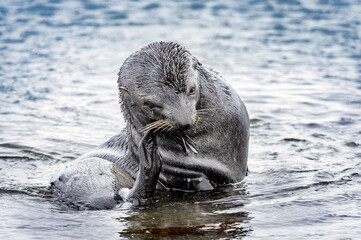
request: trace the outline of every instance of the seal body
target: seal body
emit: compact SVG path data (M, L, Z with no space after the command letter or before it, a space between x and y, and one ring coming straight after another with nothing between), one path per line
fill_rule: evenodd
M146 175L151 174L157 189L187 191L191 192L212 190L221 185L238 182L244 179L247 172L247 164L249 133L249 117L245 106L235 91L220 76L217 72L201 64L191 53L178 43L168 42L155 42L144 47L126 59L119 72L118 85L121 107L124 118L127 124L126 128L106 142L74 162L71 167L54 178L51 188L64 196L66 200L83 202L96 190L92 189L88 193L81 188L85 185L98 186L96 178L83 176L89 174L97 174L86 168L92 168L92 164L84 165L84 161L93 161L102 162L100 169L98 164L96 168L103 173L99 176L109 176L100 187L104 189L108 181L107 195L103 191L103 196L109 196L107 202L118 197L117 191L122 187L131 187L135 180L140 174L139 168L143 162L156 161L162 163L154 165L154 170L145 174L143 182L150 178ZM146 144L156 149L158 155L144 153L140 144L147 131L152 131L152 140ZM78 186L70 183L81 173L84 182ZM75 200L70 198L73 192L80 192ZM99 199L88 204L99 205Z

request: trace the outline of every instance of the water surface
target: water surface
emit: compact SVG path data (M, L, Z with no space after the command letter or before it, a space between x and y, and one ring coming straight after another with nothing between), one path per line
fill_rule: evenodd
M137 238L206 239L224 238L269 239L359 239L361 235L361 0L337 0L303 1L297 0L257 1L109 1L18 1L2 0L0 7L0 239L96 239ZM112 210L96 211L82 211L70 210L49 196L46 191L50 177L66 164L105 141L125 126L119 109L116 82L118 69L127 56L144 45L155 40L175 40L185 45L202 63L214 67L234 87L247 106L251 120L251 135L249 161L250 174L245 181L209 194L164 197L157 204L144 208L134 209L126 203Z

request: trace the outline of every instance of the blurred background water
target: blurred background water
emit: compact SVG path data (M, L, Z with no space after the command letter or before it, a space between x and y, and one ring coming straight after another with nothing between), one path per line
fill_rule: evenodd
M258 0L236 1L129 1L1 0L0 8L0 239L105 239L126 238L213 239L217 238L276 239L361 239L361 0L286 0L264 1ZM134 209L126 204L107 211L78 211L66 209L46 193L50 177L65 164L105 141L124 127L118 104L116 85L117 71L127 56L147 43L158 40L173 40L184 44L201 62L217 69L236 90L247 106L251 120L251 135L249 161L250 174L244 182L209 194L182 196L144 208Z

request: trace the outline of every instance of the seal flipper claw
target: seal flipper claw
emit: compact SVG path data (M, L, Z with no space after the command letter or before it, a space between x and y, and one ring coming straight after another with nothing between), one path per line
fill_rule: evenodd
M198 154L198 150L197 152L196 148L193 147L195 146L193 146L187 142L186 142L189 149L190 149L196 154Z
M184 153L184 156L188 156L187 149L187 145L188 145L184 139L183 137L180 137L182 141Z
M198 154L198 152L196 148L196 144L189 136L185 134L185 136L188 141L186 141L187 146L196 154Z
M154 193L157 183L161 168L162 162L161 157L158 151L156 140L153 130L148 130L140 142L139 147L139 169L136 181L128 196L128 200L134 206L146 205L153 197Z
M184 156L188 156L187 150L186 143L182 136L180 135L173 135L173 139L181 146Z

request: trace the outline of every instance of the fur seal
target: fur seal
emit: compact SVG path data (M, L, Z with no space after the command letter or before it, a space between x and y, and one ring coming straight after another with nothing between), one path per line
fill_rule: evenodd
M153 197L155 189L191 192L212 190L221 185L238 182L244 179L247 172L247 165L249 134L249 119L246 107L232 87L225 82L216 71L203 65L184 47L174 42L154 42L131 54L121 66L118 76L118 86L121 109L126 123L126 128L96 149L84 155L70 164L66 169L53 178L50 188L53 193L57 193L62 200L95 208L111 208L118 201L125 198L119 196L119 190L125 187L132 188L127 198L134 205L144 204Z

